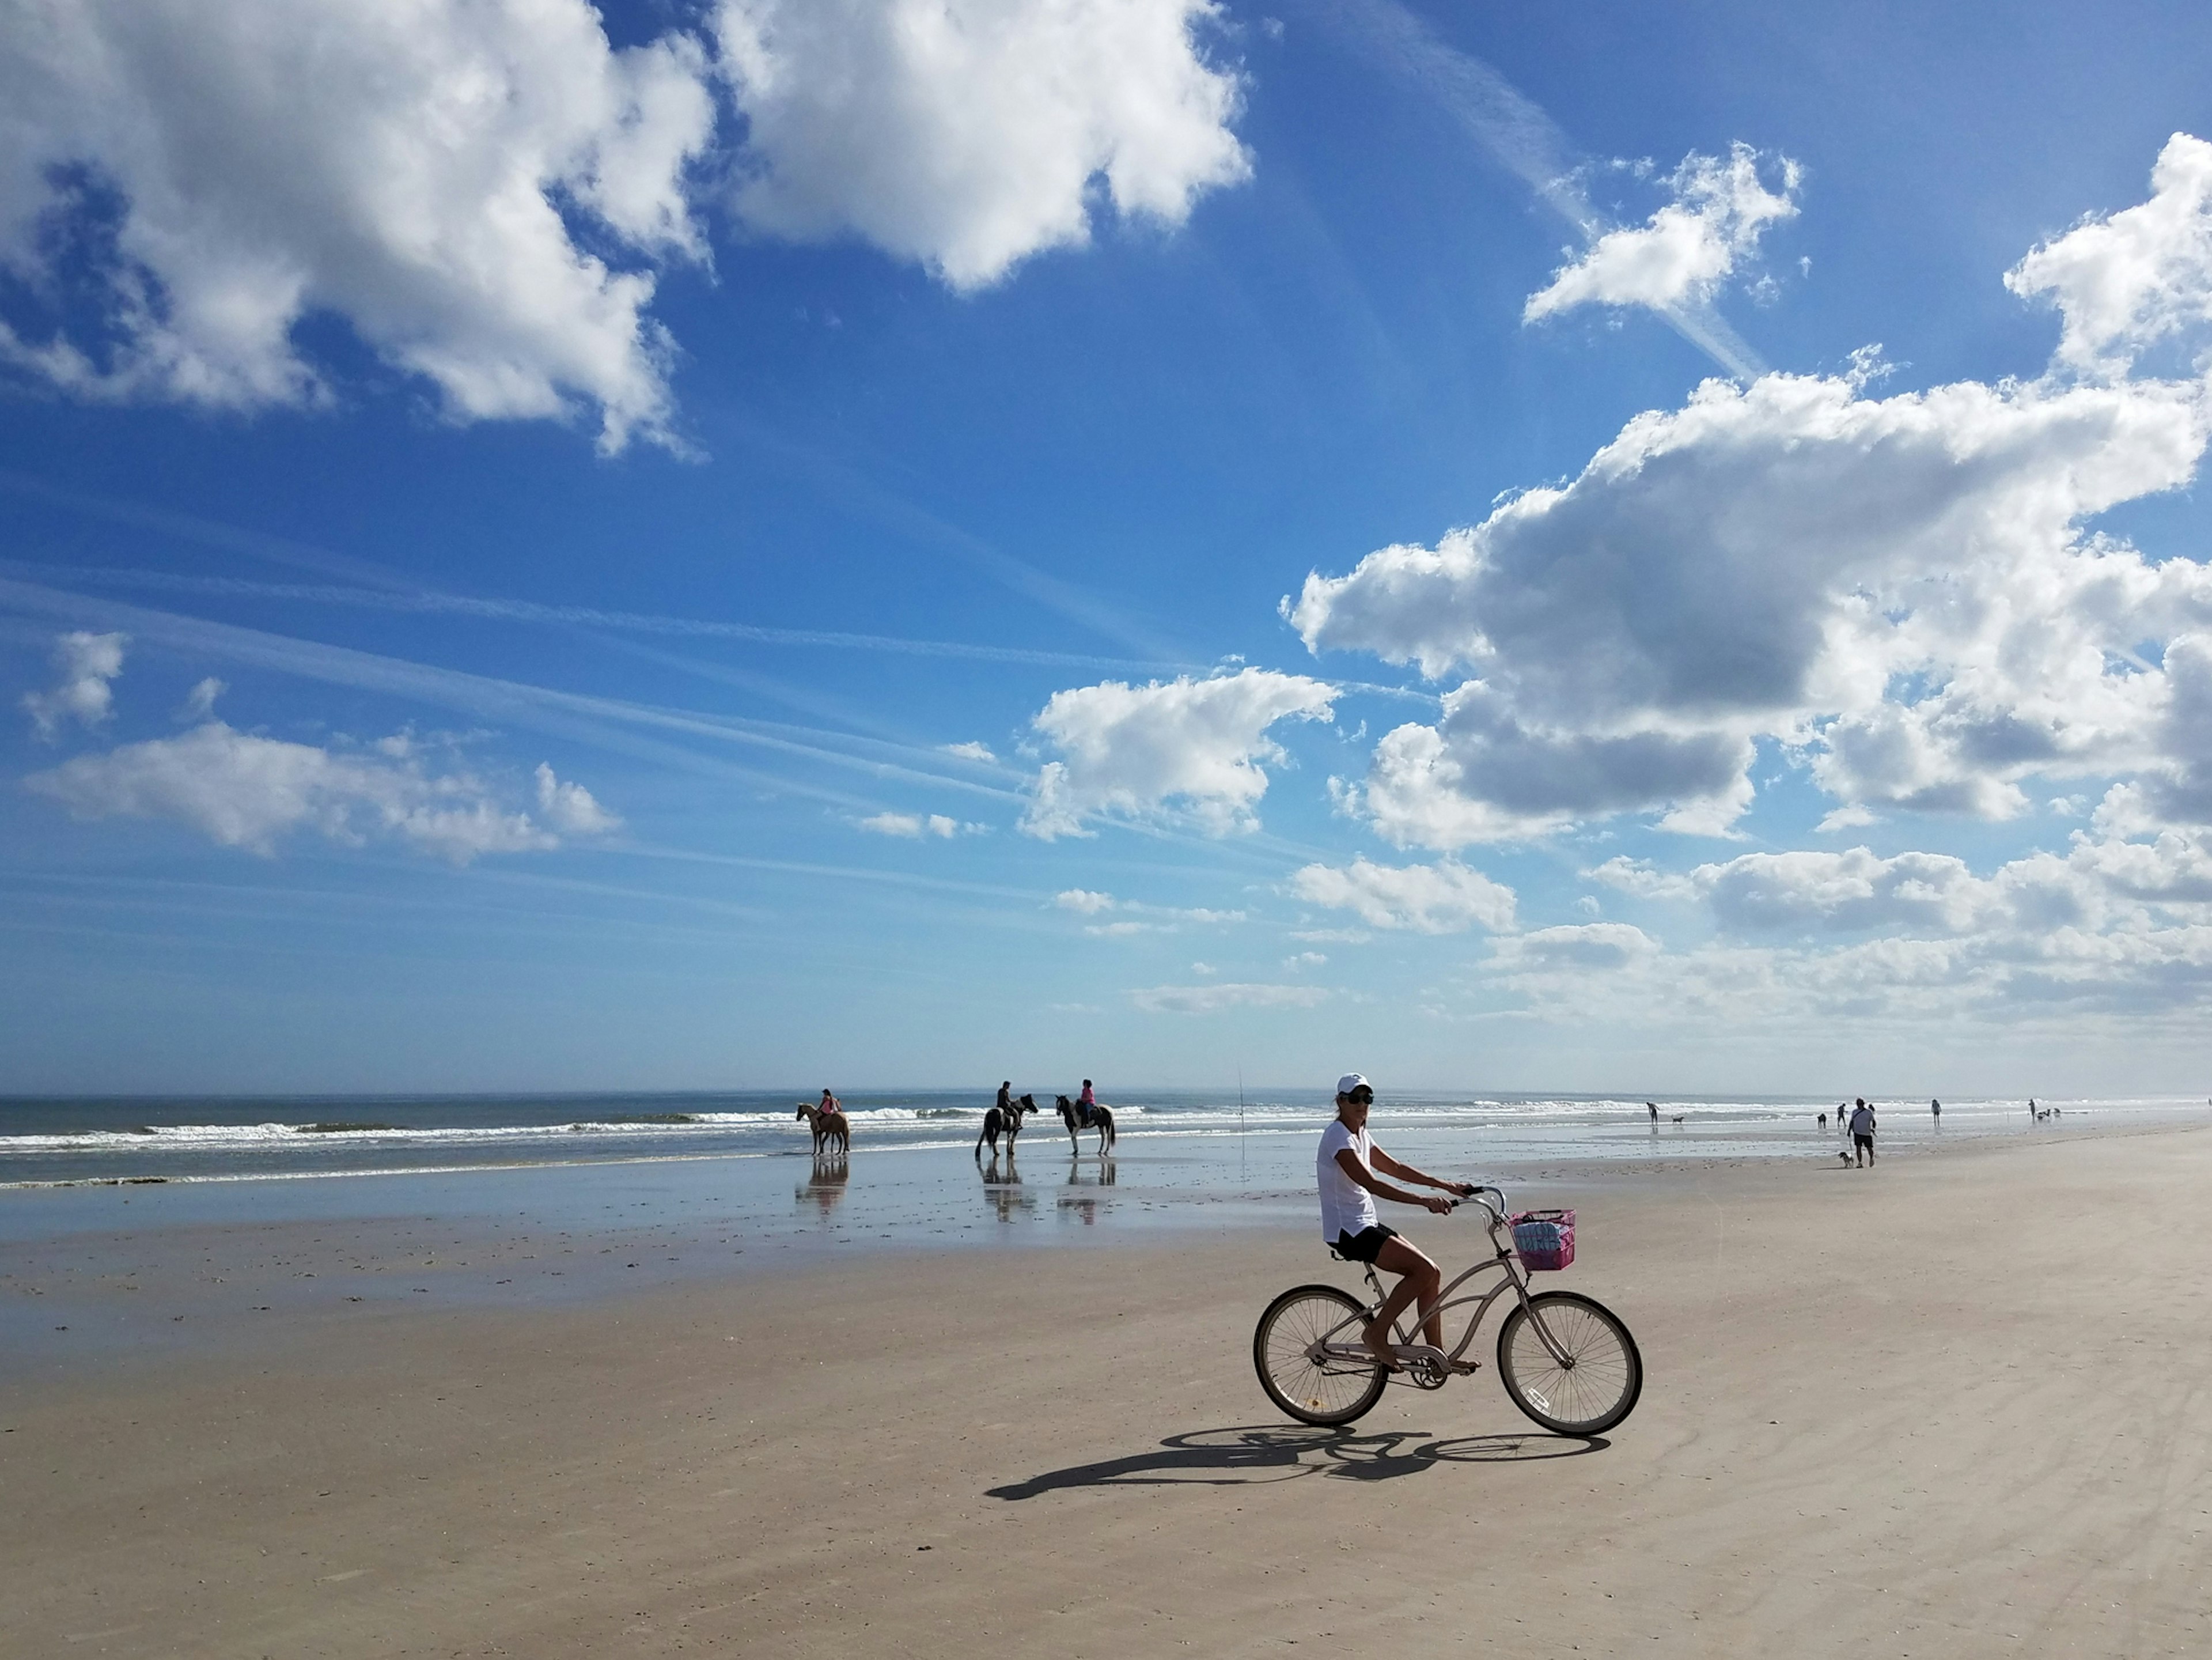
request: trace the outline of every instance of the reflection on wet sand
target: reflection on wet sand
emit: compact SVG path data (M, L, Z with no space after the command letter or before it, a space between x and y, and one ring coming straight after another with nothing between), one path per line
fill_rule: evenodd
M1064 1189L1075 1189L1113 1186L1116 1181L1116 1165L1112 1157L1102 1157L1087 1171L1081 1160L1072 1158ZM1091 1193L1063 1190L1057 1201L1062 1210L1078 1214L1085 1226L1097 1224L1100 1199Z
M821 1218L826 1220L845 1198L850 1164L843 1154L830 1153L815 1157L810 1179L797 1188L794 1198L802 1207L809 1200L816 1206Z
M983 1166L981 1177L986 1196L994 1207L1000 1221L1012 1222L1019 1215L1035 1210L1036 1198L1022 1188L1022 1181L1011 1152L1002 1163L995 1155Z

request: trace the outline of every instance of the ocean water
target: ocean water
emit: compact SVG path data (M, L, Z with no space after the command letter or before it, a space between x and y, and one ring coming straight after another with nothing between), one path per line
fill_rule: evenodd
M850 1158L816 1160L791 1095L757 1094L0 1102L0 1383L237 1342L278 1342L297 1319L345 1319L403 1308L519 1310L786 1272L838 1257L943 1250L1012 1254L1270 1228L1284 1237L1285 1274L1328 1273L1313 1195L1316 1142L1333 1109L1324 1097L1158 1091L1115 1100L1120 1137L1109 1157L1086 1132L1078 1152L1054 1116L1030 1122L1013 1158L971 1156L986 1101L966 1092L848 1093L854 1138ZM1673 1170L1796 1159L1834 1169L1838 1132L1814 1128L1832 1101L1661 1099L1656 1125L1640 1098L1438 1094L1384 1098L1371 1122L1381 1146L1435 1176L1503 1186L1514 1207L1575 1201L1583 1210L1577 1274L1601 1294L1619 1274L1607 1247L1605 1193ZM2212 1125L2212 1103L2169 1099L2060 1101L2061 1116L2036 1122L2022 1101L1947 1101L1939 1130L1923 1102L1882 1106L1883 1153L1914 1157L1933 1144ZM1469 1213L1452 1221L1413 1217L1429 1247L1455 1261L1480 1248Z
M805 1158L812 1146L792 1093L757 1091L670 1094L0 1099L0 1189L75 1183L264 1182L635 1162ZM1370 1122L1377 1140L1449 1153L1456 1168L1500 1169L1644 1159L1780 1158L1821 1154L1839 1134L1830 1099L1656 1098L1656 1122L1640 1098L1429 1093L1379 1099ZM1158 1162L1231 1182L1231 1150L1259 1146L1268 1167L1282 1162L1279 1138L1316 1135L1332 1111L1324 1093L1152 1091L1114 1100L1121 1155L1193 1153ZM2059 1116L2039 1123L2022 1098L1946 1101L1939 1124L1925 1101L1879 1103L1881 1146L1894 1151L1936 1140L2212 1121L2212 1102L2172 1097L2043 1101ZM965 1149L975 1140L989 1098L988 1093L920 1090L846 1095L855 1152ZM1048 1103L1020 1138L1024 1158L1069 1154L1070 1139ZM1832 1120L1825 1139L1814 1126L1822 1110Z

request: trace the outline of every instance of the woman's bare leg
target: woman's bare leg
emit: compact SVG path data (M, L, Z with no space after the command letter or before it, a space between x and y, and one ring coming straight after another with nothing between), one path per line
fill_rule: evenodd
M1366 1346L1386 1363L1395 1364L1390 1352L1393 1323L1408 1305L1431 1309L1423 1330L1429 1343L1440 1350L1444 1347L1440 1314L1435 1310L1441 1287L1440 1270L1426 1256L1401 1236L1384 1240L1375 1261L1378 1269L1401 1276L1397 1286L1389 1292L1376 1316L1362 1335Z

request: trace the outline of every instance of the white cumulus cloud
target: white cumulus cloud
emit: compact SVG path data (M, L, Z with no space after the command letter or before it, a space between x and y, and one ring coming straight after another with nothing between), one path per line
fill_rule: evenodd
M685 199L685 171L710 143L714 115L705 50L682 33L616 50L586 0L20 0L0 38L0 260L34 287L64 277L43 234L57 212L102 222L92 278L104 324L96 340L17 318L0 326L0 355L84 397L172 398L228 409L327 401L324 373L303 356L295 331L311 315L336 315L384 360L434 386L446 415L458 421L596 412L603 449L667 435L669 340L646 313L661 261L703 257L704 240Z
M1523 321L1534 322L1584 305L1640 306L1664 313L1708 302L1742 261L1752 256L1765 228L1799 212L1795 198L1802 175L1797 163L1784 157L1775 166L1779 187L1771 189L1760 178L1758 153L1740 142L1725 158L1692 153L1665 181L1672 198L1642 225L1607 232L1525 302Z
M1670 829L1723 833L1753 799L1750 765L1760 739L1795 751L1842 810L1893 808L1999 818L2027 810L2022 780L2135 777L2147 812L2194 824L2212 812L2212 569L2188 556L2160 560L2086 526L2104 510L2190 483L2212 434L2212 396L2197 376L1960 383L1879 398L1863 360L1844 376L1768 374L1747 386L1708 381L1680 409L1638 416L1571 482L1518 495L1432 546L1385 547L1340 578L1315 574L1284 610L1312 650L1359 648L1463 681L1444 695L1441 720L1399 727L1379 740L1364 781L1340 787L1340 800L1395 843L1441 848L1526 837L1622 812L1663 812ZM2202 201L2193 219L2161 221L2181 244L2209 234Z
M1093 816L1135 819L1179 817L1217 836L1255 826L1255 809L1269 782L1262 764L1282 760L1284 753L1265 734L1283 719L1331 720L1335 689L1316 679L1249 667L1233 675L1133 685L1115 681L1057 692L1031 724L1061 755L1042 767L1020 828L1042 840L1088 833L1084 823Z
M600 805L585 787L574 781L558 780L549 763L541 763L535 769L534 776L540 817L546 825L560 834L586 837L610 834L622 828L622 818Z
M2145 841L2110 833L2110 815L2100 815L2100 833L2076 833L2066 854L2036 853L2007 862L1984 878L1956 856L1916 851L1881 857L1866 848L1753 854L1672 874L1625 858L1610 860L1586 874L1642 898L1700 903L1723 929L1747 938L1865 933L1893 938L1993 935L2043 938L2064 929L2094 934L2117 926L2134 927L2158 911L2193 924L2211 919L2212 848L2203 835L2163 829Z
M166 819L186 824L221 845L271 856L280 839L307 830L348 845L385 838L460 865L483 854L556 848L563 835L594 836L616 830L621 823L580 786L563 782L542 765L536 777L543 822L503 804L486 782L465 772L435 775L424 769L414 745L402 738L355 753L239 732L217 721L176 737L126 745L104 753L82 756L25 780L27 788L60 802L80 819L126 817Z
M2212 319L2212 143L2178 132L2166 144L2153 169L2153 196L2143 204L2109 216L2093 216L2062 236L2033 250L2004 278L2008 287L2024 296L2048 296L2064 318L2058 359L2077 370L2094 374L2122 373L2147 346Z
M949 838L957 833L958 826L956 821L940 815L908 814L886 811L857 821L859 828L868 832L903 839L920 839L927 836Z
M2132 840L2115 827L2134 817L2123 785L2063 853L2033 852L1980 875L1960 859L1914 850L1883 857L1866 848L1752 854L1668 873L1629 860L1612 860L1587 874L1644 900L1695 905L1718 927L1718 938L1688 952L1636 953L1612 970L1607 1006L1620 1018L1668 1024L1701 1016L1740 1030L1749 1022L1875 1018L1929 1024L1972 1019L2000 1027L2036 1024L2062 1010L2075 1017L2170 1017L2194 1022L2212 985L2212 836L2166 827ZM1588 997L1571 964L1531 964L1517 941L1500 942L1502 981L1539 1006L1579 1012Z
M1250 160L1232 131L1242 82L1201 47L1218 13L1211 0L724 0L694 9L699 24L616 47L591 0L16 0L0 33L0 269L17 280L0 323L0 362L88 400L171 400L222 409L329 406L339 394L303 344L303 325L337 319L373 353L430 389L447 419L592 418L605 453L640 439L678 447L669 378L678 347L650 308L666 268L709 261L702 206L717 200L752 231L805 240L851 234L965 290L992 283L1036 251L1085 243L1104 204L1125 219L1180 226L1200 194L1249 177ZM717 138L718 99L734 105L738 120Z
M57 742L64 724L72 721L89 727L108 721L112 712L112 681L121 674L128 636L125 634L74 631L58 636L52 655L59 678L49 691L27 694L21 701L40 739Z
M855 234L896 255L921 262L957 289L986 287L1034 252L1088 241L1097 205L1109 201L1121 216L1180 225L1200 194L1248 177L1251 161L1231 128L1241 100L1237 76L1208 62L1198 37L1218 15L1211 0L724 0L715 15L722 67L746 124L735 207L752 226L802 240Z
M1476 925L1495 931L1511 927L1515 913L1515 893L1478 872L1449 859L1430 866L1393 866L1374 863L1362 855L1343 869L1316 863L1297 870L1291 879L1291 891L1309 903L1354 913L1372 927L1436 933L1459 932Z

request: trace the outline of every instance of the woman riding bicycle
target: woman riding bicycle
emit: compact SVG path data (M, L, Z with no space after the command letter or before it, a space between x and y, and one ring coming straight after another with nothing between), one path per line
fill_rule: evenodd
M1447 1198L1417 1195L1380 1181L1376 1171L1463 1198L1475 1192L1474 1185L1442 1181L1390 1157L1372 1143L1365 1127L1375 1093L1366 1079L1355 1072L1338 1079L1335 1098L1337 1116L1322 1136L1316 1165L1323 1237L1341 1256L1401 1276L1397 1285L1362 1332L1362 1341L1382 1365L1395 1371L1399 1365L1389 1341L1394 1321L1411 1303L1431 1310L1423 1329L1428 1342L1440 1352L1445 1347L1441 1319L1435 1309L1441 1289L1441 1274L1433 1261L1393 1229L1379 1224L1371 1195L1447 1214L1452 1205ZM1474 1363L1452 1363L1455 1371L1473 1371Z

